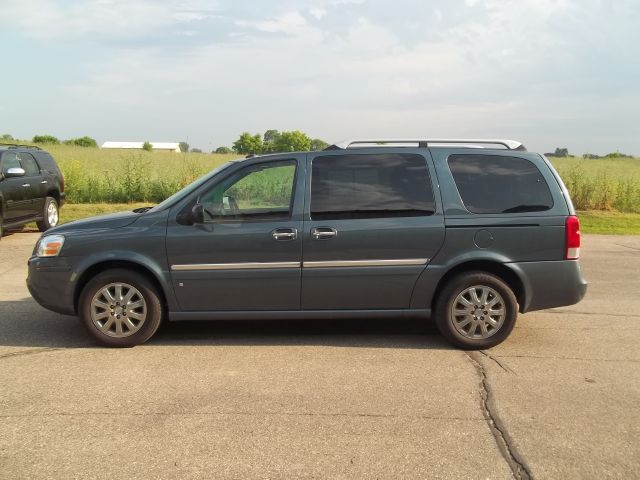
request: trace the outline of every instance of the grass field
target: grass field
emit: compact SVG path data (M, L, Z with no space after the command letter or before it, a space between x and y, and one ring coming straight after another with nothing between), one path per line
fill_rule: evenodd
M63 219L67 211L71 218L98 210L106 211L113 208L104 204L157 203L212 169L241 155L158 152L107 150L60 145L49 145L45 148L54 155L65 175L68 204L63 211ZM583 231L597 233L640 233L640 159L585 159L570 157L550 159L567 185L577 211L582 211ZM94 209L78 205L77 209L73 204L97 204Z
M570 193L575 207L579 210L596 210L640 213L640 159L636 158L616 159L580 159L572 157L564 159L550 159L560 174Z

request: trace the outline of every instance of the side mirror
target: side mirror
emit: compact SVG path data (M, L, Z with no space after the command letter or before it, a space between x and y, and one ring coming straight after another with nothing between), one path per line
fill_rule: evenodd
M25 174L25 170L21 168L17 167L13 167L15 168L9 168L6 172L4 176L7 178L23 177Z
M192 214L192 220L194 224L203 224L204 222L204 206L200 203L196 203L193 207L191 212Z

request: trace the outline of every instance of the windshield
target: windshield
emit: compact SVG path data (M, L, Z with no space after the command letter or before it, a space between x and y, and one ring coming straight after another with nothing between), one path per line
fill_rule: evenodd
M206 182L213 176L235 163L237 161L230 161L216 168L209 173L198 179L169 197L151 209L153 211L158 211L170 205L181 198L189 194L197 189Z

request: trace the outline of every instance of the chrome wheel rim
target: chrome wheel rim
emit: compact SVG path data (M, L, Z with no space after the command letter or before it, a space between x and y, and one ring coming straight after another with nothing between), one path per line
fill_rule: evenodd
M118 282L109 284L100 289L94 296L91 302L91 318L94 325L103 334L116 338L123 338L135 334L143 325L146 319L147 311L146 303L140 291L130 285Z
M58 222L59 218L59 216L58 209L56 205L53 201L51 202L50 202L47 208L47 216L48 222L50 226L56 226Z
M503 299L497 291L487 286L477 285L467 288L458 294L451 306L451 317L456 331L461 335L470 339L485 339L491 337L501 329L506 316L506 307Z

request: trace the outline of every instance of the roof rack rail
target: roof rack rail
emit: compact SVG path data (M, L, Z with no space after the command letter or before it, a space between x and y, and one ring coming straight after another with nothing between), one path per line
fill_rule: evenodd
M420 148L426 148L430 146L447 146L458 145L467 146L498 145L503 146L508 150L513 150L526 151L525 147L520 141L501 139L355 139L335 143L325 150L339 150L348 149L353 146L362 148L379 146L379 147L404 145L409 144L416 144Z
M27 148L41 150L41 148L37 146L33 145L20 144L12 143L6 143L0 142L0 146L4 146L10 148L8 149Z

